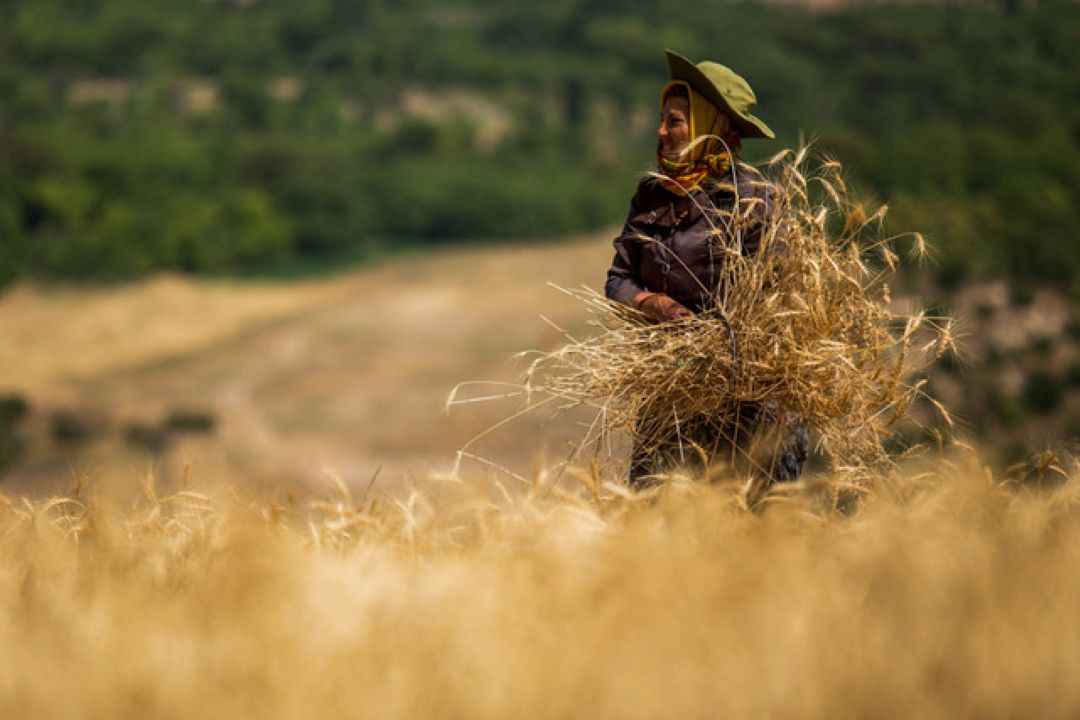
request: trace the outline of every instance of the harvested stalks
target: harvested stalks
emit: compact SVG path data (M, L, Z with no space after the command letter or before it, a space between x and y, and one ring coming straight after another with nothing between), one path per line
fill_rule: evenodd
M897 267L896 237L881 237L886 206L869 207L851 196L837 162L826 162L811 174L806 170L807 150L783 152L768 162L769 196L759 249L754 255L741 252L741 239L762 216L757 199L738 198L731 209L712 213L713 244L721 276L710 308L684 323L649 324L642 315L589 289L564 290L584 303L594 316L597 335L580 340L569 337L563 348L534 357L521 386L528 408L556 401L564 407L587 405L599 413L582 445L595 443L614 431L628 432L639 443L683 443L687 423L711 423L732 434L732 422L746 406L765 408L775 426L797 422L813 429L820 449L829 458L833 472L860 488L893 463L885 442L924 390L917 371L952 345L948 322L919 313L904 317L890 310L889 278ZM938 403L931 403L948 424L948 413ZM915 234L914 249L923 248L922 237Z

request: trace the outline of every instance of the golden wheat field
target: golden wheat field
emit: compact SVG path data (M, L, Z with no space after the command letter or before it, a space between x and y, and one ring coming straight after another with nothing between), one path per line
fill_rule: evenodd
M552 324L574 334L587 331L579 303L545 285L597 284L610 252L608 234L557 245L447 253L302 283L209 282L165 277L117 288L18 288L0 298L0 389L29 399L23 459L0 482L0 718L330 718L369 717L1072 718L1080 709L1080 469L1046 455L1028 484L1004 482L971 450L921 458L880 477L854 508L832 509L833 478L819 472L748 511L744 483L670 476L658 490L628 494L619 464L558 471L575 418L527 417L475 442L476 452L516 470L523 482L475 461L449 475L455 452L509 411L495 402L444 410L451 386L466 379L512 380L522 369L508 358L516 351L554 349L562 340ZM213 432L154 434L177 409L209 414Z
M975 464L962 464L917 480L899 481L870 496L853 518L816 511L812 489L774 501L760 514L742 509L738 485L705 486L674 478L657 497L636 500L584 473L552 493L541 473L528 491L506 498L464 482L374 498L341 490L320 502L290 506L210 489L159 495L148 484L142 500L86 497L91 488L48 500L3 499L0 515L0 716L13 718L676 717L1068 718L1080 713L1080 476L1075 472L1053 492L1020 492L998 485Z

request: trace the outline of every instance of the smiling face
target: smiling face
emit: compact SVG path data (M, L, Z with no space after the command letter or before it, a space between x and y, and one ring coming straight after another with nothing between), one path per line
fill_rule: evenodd
M661 153L667 160L679 160L682 152L688 145L690 141L690 129L689 120L690 106L688 97L673 94L669 94L664 101L657 133Z

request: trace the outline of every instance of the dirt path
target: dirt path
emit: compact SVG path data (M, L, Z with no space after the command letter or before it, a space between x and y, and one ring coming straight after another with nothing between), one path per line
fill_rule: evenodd
M387 481L444 471L451 465L456 448L514 408L469 406L448 417L443 411L447 394L458 381L477 379L512 380L520 369L510 358L521 350L550 347L559 340L540 314L568 327L582 326L584 310L546 284L601 286L609 257L609 233L572 242L529 247L477 248L396 262L334 278L290 284L201 282L169 276L113 289L52 290L21 288L0 299L0 335L13 339L0 354L0 390L23 393L34 405L39 426L56 409L93 413L109 420L108 439L83 448L54 447L39 437L33 461L11 471L4 485L29 487L69 468L125 468L128 475L141 475L151 460L159 475L176 475L188 463L193 475L268 486L322 485L331 473L354 485L365 485L378 467ZM212 436L182 436L154 459L130 450L119 439L132 424L152 426L179 409L210 411L218 422ZM526 420L499 433L483 448L504 462L526 467L546 438L558 446L567 428Z

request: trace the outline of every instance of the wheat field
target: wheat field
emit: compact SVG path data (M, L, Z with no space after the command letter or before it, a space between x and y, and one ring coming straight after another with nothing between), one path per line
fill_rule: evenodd
M1027 490L995 481L971 455L884 480L851 517L820 509L813 484L771 499L762 512L746 511L738 484L706 485L675 477L650 497L630 496L619 485L587 471L555 479L539 471L528 489L504 493L490 483L444 480L390 494L339 489L315 502L294 502L194 486L160 495L149 478L139 498L86 485L51 499L0 498L0 718L690 717L1065 718L1080 714L1080 522L1080 472L1056 470L1054 489Z
M474 461L447 475L455 451L509 410L471 405L441 414L452 385L470 377L512 381L522 368L507 359L522 348L553 349L563 340L537 314L572 333L587 331L579 303L546 286L594 283L611 252L606 235L545 248L473 249L300 284L232 283L160 278L113 289L18 288L0 299L0 387L29 399L25 457L0 483L0 718L243 718L770 717L1070 718L1080 715L1080 468L1053 458L1003 479L972 450L910 461L873 483L854 512L831 509L837 478L815 473L749 511L744 483L675 477L643 496L625 491L623 466L559 469L566 448L554 438L581 428L537 417L506 426L476 444L477 453L512 465L525 483ZM154 457L124 444L125 424L152 421L188 403L214 412L214 434L179 437ZM77 449L49 437L49 418L59 410L100 417L106 429Z

